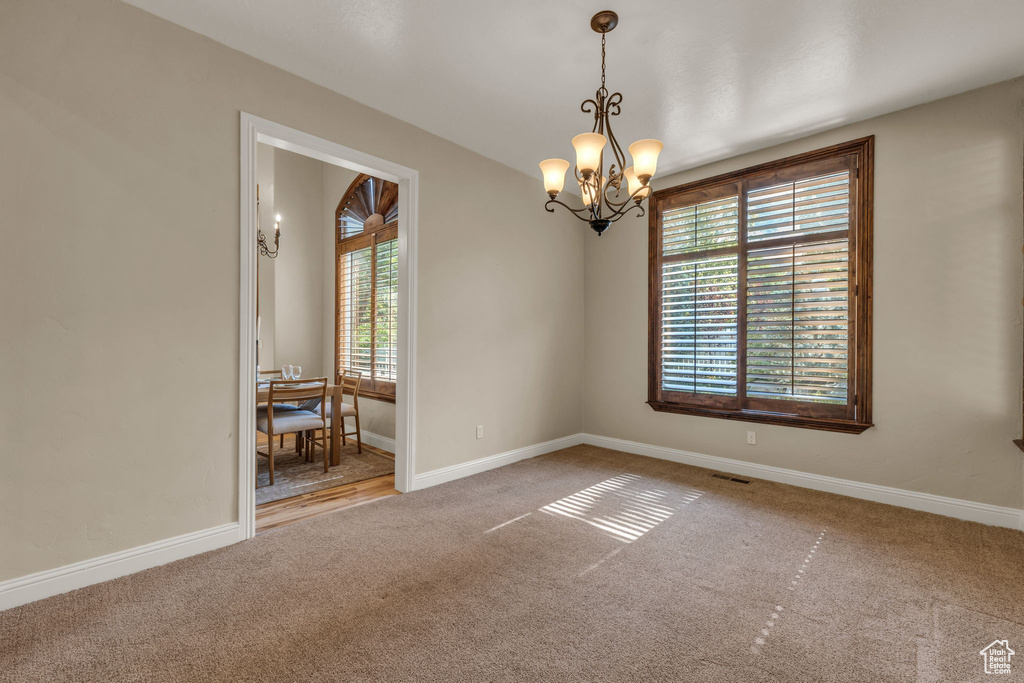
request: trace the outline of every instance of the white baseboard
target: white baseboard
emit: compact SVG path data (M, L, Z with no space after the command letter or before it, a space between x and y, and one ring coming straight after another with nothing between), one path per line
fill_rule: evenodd
M516 462L573 446L583 443L581 433L525 447L463 463L442 468L413 476L412 490L419 490L465 477Z
M386 437L363 430L361 434L362 442L376 448L381 449L390 453L395 454L396 450L395 440L391 438Z
M5 581L0 582L0 611L59 594L133 573L229 545L239 541L239 524L236 522L183 535L95 558Z
M1024 510L981 503L831 477L647 444L591 434L580 434L580 442L592 445L696 466L741 475L898 506L995 526L1024 530Z

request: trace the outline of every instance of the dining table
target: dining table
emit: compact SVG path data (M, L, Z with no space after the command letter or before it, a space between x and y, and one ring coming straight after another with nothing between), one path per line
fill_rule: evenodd
M341 417L339 413L343 395L342 386L328 383L326 389L331 402L330 429L330 465L335 466L340 464L340 435L343 430L342 426ZM267 404L269 400L269 381L257 380L256 405Z

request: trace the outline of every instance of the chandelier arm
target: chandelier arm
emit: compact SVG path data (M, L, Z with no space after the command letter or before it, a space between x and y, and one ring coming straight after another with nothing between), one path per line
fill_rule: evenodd
M653 188L650 187L650 185L643 185L637 189L637 190L630 194L629 199L636 200L637 195L646 189L650 191L648 194L640 198L641 203L645 199L649 198L651 192L653 192Z
M650 190L650 186L642 186L629 195L627 199L621 203L615 203L614 206L620 207L608 217L612 220L616 220L635 206L640 208L642 212L636 216L641 218L645 213L642 202L646 197L641 197L640 201L636 201L637 195L646 190ZM631 200L634 203L630 204Z
M607 202L610 206L615 206L620 207L626 205L631 201L635 201L636 205L641 205L641 202L648 197L652 189L649 185L643 185L630 194L626 199L621 202L614 201L609 198ZM637 196L645 190L649 191L647 195L637 200ZM618 196L618 191L615 195Z
M574 209L560 200L554 199L549 199L544 206L547 211L554 213L555 209L550 205L555 204L559 205L570 211L577 219L587 222L592 218L579 214L587 214L588 212L587 208L579 209Z
M606 202L609 207L620 207L626 205L631 199L627 198L621 201L616 201L611 198L606 196ZM616 196L619 194L616 192Z
M646 211L643 205L635 203L629 206L621 208L605 219L614 222L627 215L629 211L635 208L640 211L633 217L640 218L646 215Z

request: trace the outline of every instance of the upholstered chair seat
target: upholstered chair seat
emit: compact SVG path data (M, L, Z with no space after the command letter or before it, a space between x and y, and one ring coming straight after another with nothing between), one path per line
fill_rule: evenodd
M274 434L287 433L321 429L324 427L324 421L319 412L314 412L302 410L279 412L275 408L273 419ZM269 416L267 412L257 413L257 429L263 433L269 433Z

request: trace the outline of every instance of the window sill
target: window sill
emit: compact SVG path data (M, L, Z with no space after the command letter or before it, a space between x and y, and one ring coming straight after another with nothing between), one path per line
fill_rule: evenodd
M395 404L397 398L393 395L384 394L366 390L360 390L359 394L360 398L366 398L378 401Z
M655 411L757 423L827 431L850 434L859 434L870 428L873 424L840 419L803 417L797 415L744 410L727 410L652 401L647 404Z

